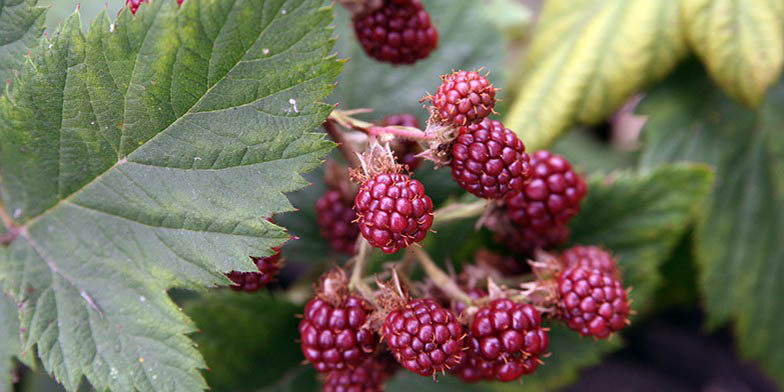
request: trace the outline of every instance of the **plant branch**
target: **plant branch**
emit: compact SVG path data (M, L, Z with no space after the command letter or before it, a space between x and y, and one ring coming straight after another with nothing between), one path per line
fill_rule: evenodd
M434 212L434 216L433 227L452 221L462 219L476 217L482 215L488 206L488 200L479 200L469 203L452 203L440 208Z
M360 163L353 149L341 131L337 127L337 123L329 119L324 122L323 127L337 145L339 150L349 165L356 168L360 167Z
M447 274L438 267L424 250L418 247L413 247L412 249L422 267L426 273L438 288L453 299L463 302L468 305L472 304L472 299L462 290L458 286Z
M360 292L366 300L373 302L372 291L365 281L362 280L367 260L370 254L371 246L367 240L362 236L360 235L358 239L357 248L357 254L352 259L353 267L349 283L349 289L354 289Z

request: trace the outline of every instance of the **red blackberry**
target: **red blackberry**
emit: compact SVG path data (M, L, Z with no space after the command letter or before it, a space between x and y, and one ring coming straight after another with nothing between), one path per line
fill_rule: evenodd
M251 258L258 268L258 272L245 272L233 271L225 275L235 283L229 287L236 291L255 292L271 283L280 270L280 248L272 248L277 253L268 257L255 257L251 256Z
M532 173L531 178L522 191L510 193L505 200L508 214L512 221L521 226L533 228L540 231L545 231L555 225L562 225L577 214L580 208L580 203L587 191L586 185L582 177L573 171L570 163L564 158L543 150L535 152L531 157Z
M354 16L353 20L354 28L357 38L366 53L377 60L394 64L410 64L427 57L438 45L438 31L431 25L430 16L419 0L402 1L398 0L384 0L381 8L371 12Z
M353 368L348 368L340 370L336 370L329 373L323 383L323 392L384 392L384 387L383 382L393 375L397 367L393 359L388 354L384 355L368 357L363 363Z
M561 255L561 260L565 267L580 266L598 269L611 275L616 278L620 278L620 274L616 262L610 253L600 247L594 246L581 246L577 245L566 250Z
M417 142L410 140L405 140L395 139L391 145L398 162L408 166L408 170L415 171L421 163L421 159L417 158L416 155L421 152L421 148ZM420 128L419 122L414 115L405 113L386 116L381 123L382 126L403 126L416 128Z
M518 304L508 299L500 298L479 309L471 325L471 334L476 341L479 353L483 359L494 362L495 377L500 381L511 381L531 372L535 369L541 355L545 353L549 342L547 330L541 326L541 315L531 304Z
M347 296L341 303L334 305L318 296L306 304L304 315L299 327L302 351L305 357L314 367L318 372L326 372L354 367L361 364L377 345L377 340L372 331L364 327L370 311L368 304L360 298L355 296Z
M425 99L432 99L433 106L432 113L439 122L458 126L462 126L479 123L493 112L496 89L486 78L475 71L461 71L441 76L443 81L434 95Z
M530 175L530 158L525 152L525 146L511 130L505 128L501 122L484 118L481 123L461 127L457 138L452 148L452 174L454 179L462 188L479 197L491 199L501 198L511 191L521 191Z
M358 221L361 234L375 247L380 248L386 253L393 253L412 244L423 240L433 221L433 205L431 199L426 195L422 184L406 175L398 173L382 173L375 176L361 185L356 198L354 207L358 215Z
M495 379L495 361L487 360L482 357L477 339L469 334L466 340L466 349L464 353L463 359L460 364L449 372L460 378L463 382L472 383L480 381L487 381Z
M506 230L500 231L495 231L495 240L503 244L512 251L516 253L531 255L537 249L546 249L554 247L563 243L569 238L570 231L566 225L555 225L542 229L536 229L532 227L511 227Z
M317 223L322 237L326 239L334 250L345 253L350 255L354 253L355 242L359 233L359 228L355 221L357 216L350 202L346 202L341 196L341 193L337 190L332 189L327 191L324 195L319 198L316 203L316 209Z
M559 317L566 322L568 327L584 336L592 335L598 338L606 338L613 332L620 330L627 325L630 308L627 295L620 280L601 270L580 265L576 265L561 272L558 279L559 303Z
M443 372L459 364L462 359L464 346L463 329L452 312L442 307L433 300L428 298L410 300L404 307L388 313L381 331L390 351L401 365L413 372L423 376L434 376L438 372Z

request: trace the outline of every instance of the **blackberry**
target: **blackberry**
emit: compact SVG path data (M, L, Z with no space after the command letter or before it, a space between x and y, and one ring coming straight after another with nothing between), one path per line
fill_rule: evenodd
M377 60L394 64L411 64L417 61L428 57L438 44L438 33L431 23L429 15L419 0L402 1L398 0L384 0L382 7L374 11L353 16L354 29L358 40L366 53Z
M620 272L617 267L617 263L613 257L608 251L596 246L581 246L577 245L565 250L561 255L561 260L565 267L582 266L598 269L611 275L616 278L620 278Z
M354 254L356 240L359 233L359 228L355 220L357 216L350 202L346 202L341 196L340 191L332 189L328 191L317 200L316 207L317 224L318 224L321 236L326 239L332 248L337 251L351 255Z
M521 191L529 178L531 169L529 156L525 152L525 146L511 130L505 128L501 122L484 118L481 123L461 127L457 138L452 148L452 176L461 187L478 197L492 199L502 198L511 191Z
M471 325L471 336L476 339L478 351L483 359L489 361L494 361L494 376L500 381L511 381L531 372L536 368L536 364L540 361L539 357L545 353L549 342L547 331L541 324L541 315L531 304L518 304L508 299L500 298L481 308L477 312Z
M504 200L508 215L514 223L524 227L529 227L544 232L556 225L564 225L579 212L581 202L587 191L586 183L581 176L574 172L569 162L561 156L543 150L535 152L531 157L532 174L530 182L525 185L523 190L510 193Z
M404 140L396 139L390 144L399 163L407 166L410 171L414 171L421 165L421 159L416 157L422 150L418 143L412 140ZM382 126L403 126L416 128L420 128L419 120L414 115L407 113L403 113L386 116L381 123Z
M431 200L425 193L424 187L419 181L411 179L408 175L397 173L384 173L376 175L361 185L355 200L354 207L357 213L360 231L373 247L381 248L385 253L393 253L412 244L423 240L433 221L433 204Z
M554 247L563 243L569 238L570 231L566 225L556 225L542 229L536 229L532 227L511 227L507 230L494 231L494 237L496 241L504 244L507 248L516 253L530 255L537 249L546 249Z
M496 89L486 78L475 71L466 71L460 70L441 77L443 81L436 93L429 97L423 98L432 100L433 105L431 111L437 122L458 126L462 126L479 123L494 111Z
M387 354L381 354L383 355L368 357L361 364L353 368L331 371L324 380L322 392L384 392L384 387L383 383L392 376L396 370L397 366L394 359Z
M432 299L425 298L411 300L401 308L388 313L382 328L382 334L390 351L401 365L414 373L424 376L434 376L439 372L443 372L459 364L462 359L464 346L463 329L452 312L442 307Z
M225 275L234 283L230 288L236 291L255 292L271 283L280 270L280 248L275 247L273 250L275 254L268 257L250 257L258 268L258 272L245 272L233 271Z
M327 372L349 368L359 365L376 349L377 339L371 330L364 327L371 310L368 304L362 299L356 296L350 295L341 302L334 305L318 296L307 303L302 321L299 326L302 351L305 357L314 367L318 372Z
M558 306L560 318L565 321L568 327L584 336L592 335L597 338L606 338L613 332L623 329L628 323L630 308L626 292L623 287L621 280L602 270L581 265L576 265L562 271L558 279L558 287L559 299Z

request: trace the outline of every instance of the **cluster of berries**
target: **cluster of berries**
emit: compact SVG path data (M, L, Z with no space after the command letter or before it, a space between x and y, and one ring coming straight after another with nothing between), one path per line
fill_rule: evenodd
M133 14L135 14L142 3L148 2L150 0L126 0L126 7L128 7L132 13ZM176 0L179 6L181 6L184 0Z
M302 353L322 376L325 391L351 390L360 391L381 391L385 381L400 367L422 376L433 377L440 373L449 372L465 382L490 381L509 382L534 372L548 354L549 330L543 323L547 318L561 322L582 335L603 339L626 326L631 313L628 299L615 260L603 249L591 246L576 246L565 251L558 257L549 257L547 262L537 262L537 269L547 268L549 273L531 284L548 294L541 296L521 296L519 290L501 289L493 283L487 289L476 287L466 288L471 299L470 303L458 302L442 295L429 293L419 298L410 298L395 277L387 284L380 283L377 291L363 295L350 290L345 273L340 269L331 270L322 277L315 296L306 306L299 327Z

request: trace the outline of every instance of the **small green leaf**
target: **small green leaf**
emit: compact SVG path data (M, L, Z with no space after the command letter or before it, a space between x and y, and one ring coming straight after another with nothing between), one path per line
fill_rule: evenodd
M780 384L784 384L784 335L780 332L784 321L784 251L781 240L784 236L784 121L784 82L773 87L758 114L736 104L714 86L700 67L689 63L662 86L652 91L640 109L649 118L644 131L646 147L640 163L644 167L651 167L664 162L679 160L705 162L716 166L716 183L710 199L705 207L707 214L700 220L694 241L701 289L710 325L716 327L733 319L741 353L758 361Z
M778 81L784 62L784 3L776 0L682 0L681 5L686 35L691 46L706 65L711 76L728 94L749 106L756 107L761 103L767 90Z
M531 150L547 148L561 134L577 122L593 124L603 120L633 94L651 82L665 76L686 53L686 47L680 27L677 0L552 0L545 3L524 67L519 71L525 74L520 86L515 88L513 102L505 116L505 125L516 132Z
M322 123L333 107L320 103L331 91L342 66L332 54L332 10L320 0L186 0L180 9L175 1L146 2L135 16L124 10L114 22L102 13L83 35L78 13L66 20L61 31L32 51L11 97L0 105L0 160L3 200L19 229L19 236L3 254L0 269L3 285L19 306L24 352L36 350L45 368L69 390L75 390L85 376L97 390L132 391L200 391L207 387L199 371L205 363L186 335L196 328L165 293L172 287L199 289L229 283L223 272L255 269L248 256L266 256L289 236L264 218L293 208L284 194L308 185L299 174L315 168L334 145L311 131Z
M0 82L12 79L14 72L19 70L22 64L27 58L28 51L35 46L44 29L45 8L37 6L37 0L1 0L0 5L0 49Z
M298 366L303 359L299 346L295 341L299 338L298 327L299 320L294 316L302 309L284 300L276 299L266 293L253 294L225 291L212 293L186 303L185 311L201 329L193 338L205 359L210 370L204 374L213 390L250 391L271 384L282 378L287 371Z
M659 267L669 257L672 250L693 220L699 207L708 195L713 178L710 168L702 165L679 164L662 166L650 171L634 174L627 172L613 173L606 176L593 176L590 180L588 195L571 226L572 232L571 240L572 244L599 245L609 248L615 256L623 273L625 286L634 287L631 296L636 311L641 312L649 306L652 295L660 280Z

